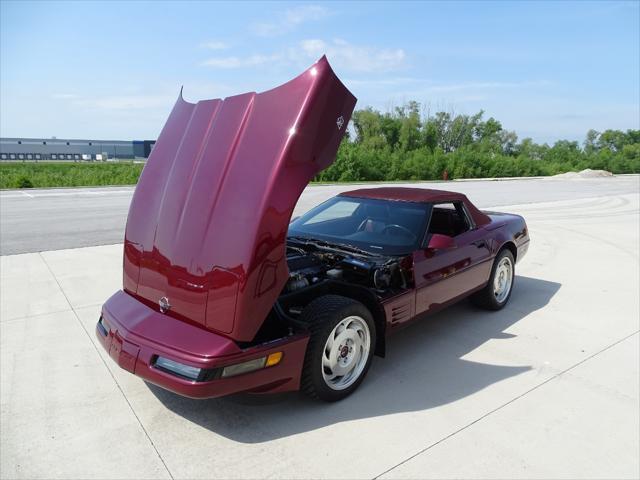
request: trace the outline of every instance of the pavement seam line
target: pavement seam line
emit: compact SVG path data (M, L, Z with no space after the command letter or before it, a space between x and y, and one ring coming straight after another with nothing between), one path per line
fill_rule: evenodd
M0 326L11 322L22 320L22 321L27 320L33 318L61 313L70 312L74 309L70 308L69 309L50 311L52 312L46 312L23 316L13 318L5 319L0 319Z
M551 377L490 411L482 415L473 421L433 443L372 478L376 480L429 450L486 418L496 412L513 403L532 392L552 381L564 375L579 366L630 338L640 333L640 329L616 341Z
M50 266L42 254L42 252L38 252L38 254L53 277L80 326L87 336L90 342L107 371L113 380L125 401L140 426L155 452L171 479L175 479L152 439L150 435L144 426L114 375L109 368L92 339L67 296Z
M6 319L0 318L0 325L9 324L7 323L22 320L27 320L33 318L61 313L70 312L75 312L75 308L71 307L63 310L59 310L48 312L38 313L30 315ZM83 305L77 308L81 309L90 308L102 305L101 303L95 303L93 304Z

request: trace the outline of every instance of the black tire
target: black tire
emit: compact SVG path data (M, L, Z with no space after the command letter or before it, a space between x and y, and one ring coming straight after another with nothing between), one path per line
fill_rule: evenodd
M503 308L508 302L512 293L515 281L515 263L513 255L509 249L503 248L497 255L494 261L488 283L483 289L475 293L471 298L474 304L484 309L497 311ZM512 271L512 276L508 293L500 302L494 292L494 282L498 265L506 256L510 262Z
M376 335L375 324L369 310L361 303L350 298L337 295L326 295L312 301L302 312L301 320L308 323L311 333L305 356L301 381L301 390L309 397L329 402L337 401L347 397L356 390L366 375L371 363L376 343ZM331 333L340 322L350 316L358 317L366 322L369 332L370 341L366 362L363 369L355 381L346 388L337 390L329 386L323 375L323 356L325 352L325 345Z

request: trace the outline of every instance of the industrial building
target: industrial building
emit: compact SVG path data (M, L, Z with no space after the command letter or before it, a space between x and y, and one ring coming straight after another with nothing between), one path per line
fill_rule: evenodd
M46 138L0 138L0 161L37 161L41 160L54 161L86 161L122 159L147 159L156 140L136 140L128 141L106 140L91 140Z

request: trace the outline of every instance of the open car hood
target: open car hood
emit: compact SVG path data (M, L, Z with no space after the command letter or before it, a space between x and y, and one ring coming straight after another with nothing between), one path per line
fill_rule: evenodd
M252 341L287 281L288 271L285 256L287 228L295 205L304 188L317 173L332 163L356 102L355 98L339 80L324 57L298 77L279 87L259 94L249 93L226 98L187 103L180 95L153 149L139 180L131 204L126 227L124 259L124 290L145 303L174 317L226 335L237 341Z

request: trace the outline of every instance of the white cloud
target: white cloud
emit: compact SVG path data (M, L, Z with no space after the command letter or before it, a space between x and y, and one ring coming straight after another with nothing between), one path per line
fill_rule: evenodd
M550 85L550 82L544 81L536 81L532 82L528 81L522 82L484 82L452 84L433 85L426 87L423 91L426 93L444 93L474 90L511 89L525 87L545 86Z
M411 88L395 89L392 95L401 95L405 98L412 99L438 99L438 101L457 102L470 102L487 101L492 98L508 94L529 95L533 92L542 91L552 83L548 81L542 80L540 81L528 81L506 82L497 81L454 83L435 83L426 81L412 85Z
M380 87L383 88L389 86L409 85L424 82L421 79L408 77L390 77L386 78L369 78L361 79L345 78L344 83L349 85L360 86Z
M241 82L229 84L217 82L186 81L183 87L183 98L189 102L196 102L203 99L222 98L230 95L234 95L246 90L251 90L251 86L245 89L245 85ZM174 95L177 97L177 90Z
M313 21L317 21L329 15L329 11L324 7L317 5L304 5L289 9L279 14L276 20L269 22L262 22L253 24L251 28L256 35L269 37L284 34L294 29L305 22Z
M365 73L376 73L387 72L404 66L406 55L403 49L378 48L370 46L354 45L344 40L338 39L328 42L318 39L308 39L301 42L296 46L282 51L269 54L253 54L245 56L231 56L213 57L200 62L200 66L224 69L234 69L255 67L270 63L277 63L281 66L306 66L326 54L332 64L346 71ZM410 83L416 80L399 77L394 79L377 79L382 82L388 84Z
M318 39L309 39L301 41L300 46L290 50L290 55L293 59L302 57L306 60L318 59L325 53L332 63L346 70L357 72L386 72L403 66L406 58L405 50L398 48L378 48L370 46L355 45L341 39L334 39L331 43Z
M67 93L56 93L51 96L53 99L64 100L73 99L79 97L75 94Z
M271 55L265 55L256 54L245 57L230 56L226 57L216 57L205 60L199 64L202 66L226 69L231 69L253 67L269 63L281 59L281 55L277 54Z
M286 24L295 26L310 20L318 20L327 16L328 12L326 8L316 5L304 5L286 11L284 15Z
M227 49L230 47L227 43L219 41L209 41L201 44L200 47L205 49L214 50L222 50Z
M74 105L91 109L106 110L142 110L156 108L163 108L173 103L178 95L128 95L126 96L110 96L98 97L87 99L78 99L73 101Z

